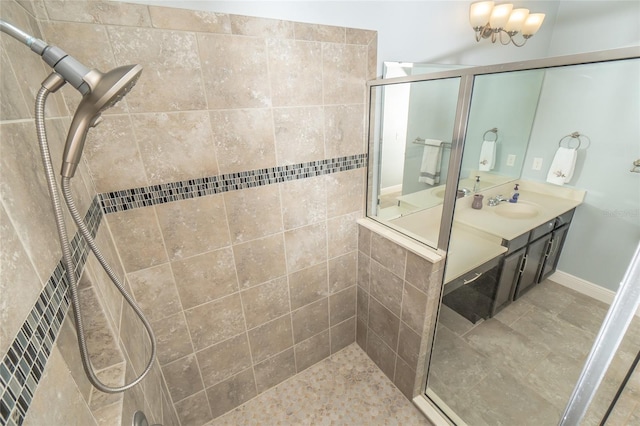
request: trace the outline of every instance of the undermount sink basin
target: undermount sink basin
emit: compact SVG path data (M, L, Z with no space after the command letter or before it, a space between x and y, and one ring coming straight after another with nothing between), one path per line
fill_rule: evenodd
M440 189L436 191L435 191L431 194L434 194L432 195L438 198L444 198L445 190L446 189Z
M495 207L493 207L493 211L498 215L506 218L513 219L529 219L537 216L540 212L538 206L529 203L523 202L513 203L505 202Z

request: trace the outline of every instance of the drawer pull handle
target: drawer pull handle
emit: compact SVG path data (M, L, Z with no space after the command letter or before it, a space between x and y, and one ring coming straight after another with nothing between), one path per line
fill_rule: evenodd
M463 284L468 284L476 280L481 276L482 276L482 273L476 273L476 275L475 277L468 280L463 280Z

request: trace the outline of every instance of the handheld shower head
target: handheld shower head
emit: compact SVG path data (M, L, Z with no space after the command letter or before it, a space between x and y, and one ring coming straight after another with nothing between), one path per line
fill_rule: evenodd
M91 70L85 75L83 80L87 83L90 89L83 97L76 110L68 134L64 151L61 175L67 177L73 177L81 156L88 130L99 123L101 112L113 106L125 96L136 83L142 71L142 67L138 65L129 65L116 68L106 73L95 70Z
M100 113L106 109L111 107L125 96L135 84L142 70L141 65L133 65L118 67L106 73L95 70L91 70L58 47L49 45L43 41L28 34L4 20L0 20L0 32L6 33L28 46L48 64L67 82L77 89L83 96L74 116L69 131L65 147L61 174L65 177L73 177L81 156L88 129L100 123Z

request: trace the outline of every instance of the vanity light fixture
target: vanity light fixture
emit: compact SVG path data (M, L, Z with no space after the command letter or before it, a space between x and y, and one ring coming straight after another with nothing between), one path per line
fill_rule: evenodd
M513 4L503 4L495 5L495 1L481 1L470 4L470 23L475 32L476 40L478 42L482 39L490 38L493 44L499 39L503 46L512 43L518 47L523 47L526 41L530 38L538 31L544 20L545 14L541 13L529 13L529 10L523 8L513 9ZM514 37L520 33L524 40L519 43Z

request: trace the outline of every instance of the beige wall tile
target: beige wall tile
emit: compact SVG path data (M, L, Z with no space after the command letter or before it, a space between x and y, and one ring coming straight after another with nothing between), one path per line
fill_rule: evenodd
M330 312L330 324L332 327L356 315L356 285L334 294L330 296L329 300Z
M325 222L307 226L284 232L287 260L288 271L293 272L323 262L327 260L327 249L326 226Z
M253 398L257 395L255 379L252 369L247 369L230 378L207 389L206 391L213 416L215 418Z
M281 38L294 39L294 29L293 22L281 20L235 15L231 15L232 32L239 35L254 36L266 38Z
M28 106L24 98L17 78L13 71L11 62L4 49L0 54L0 66L3 71L2 78L0 81L0 85L3 95L0 99L0 120L15 120L30 117L32 107Z
M372 30L368 30L351 28L346 28L346 43L350 44L369 45L373 39L377 36L377 32Z
M158 216L158 220L170 260L182 259L230 245L229 233L223 197L219 195L215 195L162 204L155 207Z
M363 104L365 97L365 83L367 70L366 66L367 54L367 46L335 44L325 43L323 46L323 66L324 100L325 104Z
M162 367L162 370L173 401L179 401L204 389L202 380L195 355L192 354L188 356L177 360Z
M324 137L324 108L319 106L274 108L273 112L277 165L286 165L320 160L325 158ZM300 123L305 123L301 127Z
M345 289L354 285L357 283L357 251L351 251L353 252L329 260L328 264L329 274L329 293L332 294Z
M404 279L407 254L408 251L389 240L375 233L374 233L371 240L371 258L375 260L388 269L399 278Z
M251 348L251 352L254 363L258 363L287 349L293 346L291 319L291 315L286 315L264 324L258 327L248 331L248 336Z
M98 126L89 131L85 145L83 155L89 166L94 183L98 192L116 191L125 188L131 188L147 186L148 182L140 154L136 144L133 130L129 116L123 115L110 115Z
M231 239L234 244L248 241L274 234L282 231L282 218L280 196L277 185L265 186L224 193L224 201L226 205L227 216L231 235Z
M375 298L371 297L369 300L369 319L368 326L385 344L395 351L397 345L399 333L400 319L378 302Z
M96 375L101 382L113 386L120 386L124 385L126 366L125 362L121 363L95 373ZM93 413L96 410L122 401L122 395L119 393L104 393L92 387L91 392L90 407Z
M300 372L329 356L330 354L330 337L329 330L327 330L301 342L294 347L297 370L297 372Z
M369 294L360 287L358 285L357 292L357 315L358 319L363 321L366 325L368 322L369 300Z
M256 108L271 107L271 96L267 68L268 63L265 39L257 37L242 37L218 34L197 34L206 96L209 109Z
M411 369L415 370L418 365L418 361L420 353L420 348L421 336L417 334L406 325L405 323L401 322L399 331L398 356L406 362Z
M170 264L164 264L131 273L127 276L135 297L138 304L150 321L155 321L180 312L182 308Z
M275 149L272 113L270 109L238 109L234 110L211 111L210 114L220 173L230 173L272 167L275 163Z
M363 211L364 190L363 169L354 170L336 173L327 176L327 212L328 218L332 218L343 215Z
M243 305L245 318L247 326L250 329L265 323L290 311L289 296L289 291L286 277L282 277L271 281L245 290L240 293Z
M280 191L282 203L282 217L285 230L296 228L303 226L320 222L326 220L326 197L325 180L323 176L290 181L280 184Z
M367 47L367 53L368 55L367 60L368 64L367 69L367 79L372 80L383 77L378 75L377 68L377 32L376 34Z
M322 67L321 44L316 42L276 39L267 39L267 45L269 62L268 67L271 87L272 103L274 107L287 106L318 105L322 103Z
M359 154L365 151L364 120L364 106L360 104L358 105L348 105L326 106L324 115L325 119L325 152L327 157L332 158Z
M185 311L187 321L195 350L200 350L245 331L244 320L239 293L229 296L213 301Z
M419 334L422 334L425 321L427 302L427 295L423 293L414 287L405 282L402 305L402 320Z
M330 259L354 251L358 249L358 228L356 220L363 215L359 212L349 214L333 218L328 221L328 242L329 250L328 254Z
M127 104L132 112L162 112L184 110L200 110L206 108L200 61L195 34L175 31L128 27L108 27L109 36L117 63L122 64L139 63L144 70L134 89L127 97Z
M36 272L42 282L46 282L61 257L61 251L54 217L51 210L51 203L37 144L23 142L33 140L35 133L35 126L31 123L1 124L2 137L0 139L0 168L2 172L3 185L0 190L0 198L12 223L24 246L26 253L34 262Z
M371 245L372 231L371 231L363 226L358 225L358 247L359 251L360 251L370 257L371 251Z
M292 312L292 320L294 340L296 344L301 342L329 328L328 307L328 299L324 298L314 303Z
M167 262L168 260L154 208L143 208L110 214L106 217L121 258L126 271L131 272Z
M197 353L198 360L201 369L204 382L207 388L227 379L252 365L249 345L246 333L242 333L229 339L219 343Z
M222 249L209 252L182 260L176 261L171 264L181 302L184 309L189 309L206 302L235 293L239 290L232 249L227 247Z
M282 234L276 234L271 236L251 241L233 246L234 255L240 288L245 289L271 280L282 276L286 274L285 250L284 240Z
M371 275L370 294L374 297L388 309L399 317L401 313L401 308L403 292L403 280L381 265L378 262L371 260Z
M149 184L172 182L217 175L218 169L209 116L206 111L183 111L185 112L167 113L137 114L131 116L136 137Z
M255 365L254 368L258 392L260 393L282 382L296 373L294 351L295 350L292 348L284 352Z
M296 39L301 40L319 41L323 42L338 43L345 43L345 37L346 29L343 27L339 27L316 24L295 22L294 25Z
M157 28L178 30L229 34L231 30L229 15L221 13L217 13L164 7L149 6L149 11L153 27Z
M356 330L356 318L354 317L350 318L335 326L332 326L330 330L331 334L331 352L334 354L355 342Z
M406 280L418 289L424 293L430 295L432 286L432 274L440 270L440 264L434 264L426 260L411 252L407 252Z
M357 285L366 291L370 291L370 280L371 258L364 254L360 251L358 251L358 259L357 280Z
M139 5L115 2L89 2L47 1L45 4L49 18L53 20L82 22L108 24L115 24L146 27L151 25L147 7L143 5Z
M181 425L203 425L212 419L212 415L210 409L205 391L202 391L175 404L176 411Z
M396 357L396 362L394 383L407 398L411 400L414 398L414 383L416 374L415 370L411 369L400 357Z
M61 326L59 334L56 340L56 346L62 356L81 395L88 404L89 404L93 387L89 381L84 370L80 356L75 328L74 320L71 316L67 316Z
M55 346L46 365L45 371L29 407L24 425L38 425L51 424L51 419L55 419L57 423L63 425L80 424L90 426L96 423L86 403L79 393L63 359Z
M368 332L367 347L366 353L385 374L388 377L392 380L394 379L394 374L396 359L395 352L385 344L381 338L375 332Z
M291 301L291 309L294 310L318 300L328 295L328 283L327 264L324 262L320 264L289 274L289 290Z
M183 357L193 352L193 348L190 337L184 313L180 313L166 317L151 324L157 341L157 356L160 364L164 365Z
M42 289L42 284L10 221L2 204L0 204L0 241L2 241L2 250L0 250L0 263L2 267L2 279L0 279L0 320L0 333L3 337L0 341L0 355L3 359L5 354L29 313L32 307L31 301L36 301Z
M361 321L358 316L356 320L356 342L365 352L367 347L367 341L368 327L365 322Z

